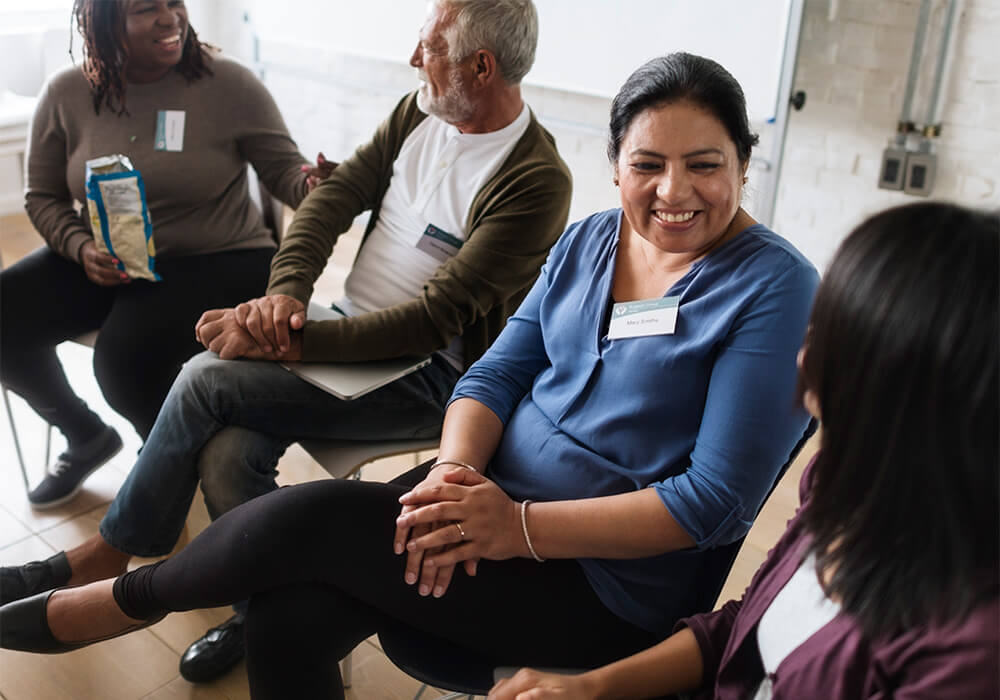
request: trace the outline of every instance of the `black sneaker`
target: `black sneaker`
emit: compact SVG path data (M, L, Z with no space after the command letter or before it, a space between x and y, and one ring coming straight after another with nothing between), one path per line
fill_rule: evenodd
M111 426L105 426L102 432L80 447L64 452L50 468L44 480L29 493L28 500L34 508L42 510L56 507L74 498L77 494L88 476L119 452L123 444L119 434Z
M66 585L71 577L71 570L64 552L60 552L45 560L32 562L19 566L0 568L0 606L46 591Z

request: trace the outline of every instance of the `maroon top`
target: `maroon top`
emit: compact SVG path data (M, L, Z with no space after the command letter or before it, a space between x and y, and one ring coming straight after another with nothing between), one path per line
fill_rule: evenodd
M962 622L921 627L890 639L874 642L866 638L857 622L843 611L793 651L779 665L772 677L773 698L823 698L828 699L909 698L1000 698L1000 602L995 591ZM717 611L680 620L675 629L691 627L703 656L704 678L715 678L714 689L704 688L696 698L743 699L752 697L764 675L756 637L758 621L801 564L809 539L802 534L797 515L753 578L741 601L730 601ZM809 471L808 467L800 484L800 500L804 500Z

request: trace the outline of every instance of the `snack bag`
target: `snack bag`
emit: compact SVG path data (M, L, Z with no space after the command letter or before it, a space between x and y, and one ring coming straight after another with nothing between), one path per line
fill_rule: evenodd
M115 154L86 161L86 188L88 209L96 246L99 251L115 256L119 260L118 269L135 279L161 280L155 269L155 249L143 180L140 172L134 169L127 156Z

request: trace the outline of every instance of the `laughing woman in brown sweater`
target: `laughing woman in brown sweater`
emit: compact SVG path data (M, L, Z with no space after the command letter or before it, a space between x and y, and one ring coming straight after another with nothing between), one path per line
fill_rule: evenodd
M94 352L94 374L109 405L129 420L144 439L151 428L160 405L183 362L200 349L192 329L203 310L231 306L264 293L275 242L248 194L247 163L252 164L269 191L293 208L304 198L310 173L267 90L249 70L217 53L198 40L182 0L75 0L74 12L84 46L84 60L52 76L41 92L31 128L27 158L26 211L47 244L0 274L1 311L0 380L66 436L68 447L28 497L35 508L53 507L73 498L86 477L121 449L121 438L72 391L55 351L56 344L89 331L101 330ZM157 281L133 279L121 269L115 257L98 251L85 211L85 161L110 154L125 154L143 177L155 244ZM158 120L171 119L181 138L165 147L154 142Z

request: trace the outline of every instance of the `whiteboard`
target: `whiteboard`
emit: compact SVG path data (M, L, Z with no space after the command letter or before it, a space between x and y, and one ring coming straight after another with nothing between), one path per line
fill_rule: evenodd
M751 122L760 123L773 119L775 114L791 0L535 0L539 15L540 35L535 64L525 81L538 85L605 97L613 97L631 72L651 58L676 51L685 51L714 59L733 74L745 91Z
M791 0L536 0L540 29L536 60L524 83L609 98L614 96L629 74L648 59L675 51L687 51L713 58L727 68L743 86L752 122L761 123L774 118ZM346 53L405 63L409 60L426 15L427 0L249 0L259 36L319 45Z
M247 0L243 5L250 11L257 35L266 39L320 45L330 50L354 55L407 63L418 42L418 33L426 20L428 3L423 0Z
M539 15L540 31L535 64L525 79L525 84L610 99L634 70L650 58L681 50L713 58L731 72L744 88L752 127L764 137L754 159L756 192L752 210L756 219L770 225L775 207L799 41L805 0L535 0ZM416 45L419 30L425 21L428 3L423 0L189 0L193 4L204 2L215 8L229 5L250 17L257 39L284 41L300 47L299 53L308 57L315 51L320 76L326 67L322 56L331 51L377 59L405 66ZM533 105L544 122L546 117L543 100ZM582 126L591 126L584 116Z

